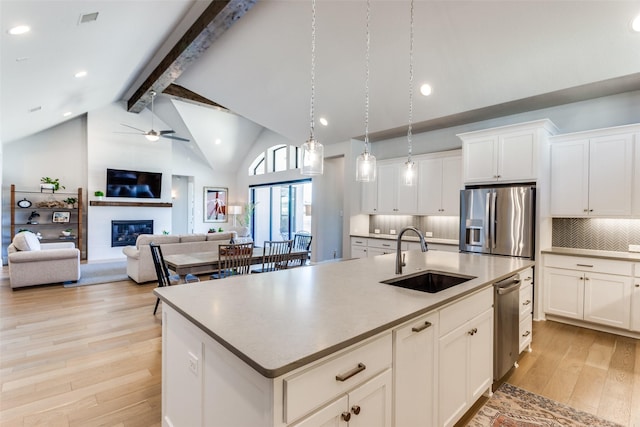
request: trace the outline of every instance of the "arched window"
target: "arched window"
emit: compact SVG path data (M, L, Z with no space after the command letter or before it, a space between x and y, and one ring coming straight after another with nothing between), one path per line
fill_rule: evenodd
M261 175L265 173L266 169L265 155L266 154L262 153L261 154L257 156L251 164L249 168L248 173L250 176L253 175Z
M282 144L278 144L270 147L264 152L259 154L250 165L248 171L248 176L285 171L291 169L298 169L299 161L299 148L300 147Z

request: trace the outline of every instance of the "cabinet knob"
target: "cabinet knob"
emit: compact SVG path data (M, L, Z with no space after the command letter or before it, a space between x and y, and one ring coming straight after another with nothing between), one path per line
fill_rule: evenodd
M530 300L526 300L522 305L525 306L530 304L531 302Z
M636 289L637 288L640 288L640 284L635 284Z
M472 336L476 334L477 332L477 328L473 328L472 330L468 331L468 334Z
M359 414L361 410L360 406L356 405L355 405L353 406L352 406L351 410L355 415L359 415Z
M350 412L346 412L346 411L341 414L342 421L349 422L351 416Z
M583 209L583 210L585 213L589 211L588 209Z
M521 336L526 337L529 335L530 335L531 332L529 331L527 331Z
M593 212L593 209L589 209L589 212Z

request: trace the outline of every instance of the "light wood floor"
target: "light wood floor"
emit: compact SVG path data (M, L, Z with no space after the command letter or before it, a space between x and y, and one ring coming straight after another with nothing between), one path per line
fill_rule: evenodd
M160 316L152 316L155 299L151 293L155 284L137 285L129 281L73 288L57 286L31 288L13 291L8 287L7 268L3 266L0 276L0 425L4 427L41 425L52 426L159 426L161 417L161 333ZM524 354L518 367L506 381L519 387L627 426L640 427L640 341L552 322L534 322L533 352Z

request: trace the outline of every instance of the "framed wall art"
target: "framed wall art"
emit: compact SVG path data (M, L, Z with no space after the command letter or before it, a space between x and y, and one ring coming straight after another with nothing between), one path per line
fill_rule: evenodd
M68 223L70 220L70 212L56 211L57 212L53 212L52 222L57 223Z
M204 222L227 222L227 212L228 190L227 188L215 187L204 187Z

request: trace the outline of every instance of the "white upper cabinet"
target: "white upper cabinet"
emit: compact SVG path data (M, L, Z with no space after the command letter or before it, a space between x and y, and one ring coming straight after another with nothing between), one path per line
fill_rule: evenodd
M552 216L569 216L574 217L597 216L631 216L632 208L640 210L638 198L639 176L637 170L634 178L634 142L635 136L628 126L558 136L551 139L550 162L550 212ZM640 167L640 163L636 162L636 169Z
M374 182L366 182L360 183L361 189L362 198L361 202L362 204L361 211L364 213L369 213L373 214L377 213L377 184L374 180Z
M455 216L459 215L459 202L460 198L459 193L462 186L462 160L460 156L452 157L430 158L419 160L418 189L418 212L423 215L438 215Z
M634 149L635 153L634 162L634 176L632 184L633 189L632 206L632 215L640 217L640 132L636 132L634 136L635 141L635 145Z
M464 183L470 184L479 183L512 182L531 182L537 180L538 174L540 151L549 136L558 132L555 126L549 119L467 133L457 135L463 140L463 159Z
M412 186L405 185L403 181L404 165L404 161L399 161L395 160L388 163L380 162L378 167L377 180L377 213L384 214L412 214L417 212L417 186L415 182Z

